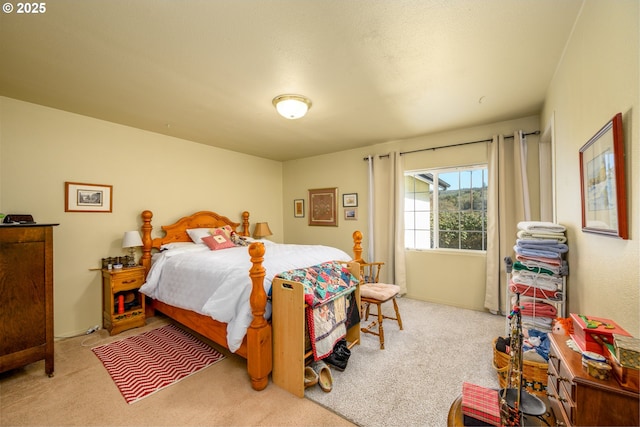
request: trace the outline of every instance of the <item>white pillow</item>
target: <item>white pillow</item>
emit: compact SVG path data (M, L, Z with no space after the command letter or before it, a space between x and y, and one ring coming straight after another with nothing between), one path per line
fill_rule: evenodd
M211 235L210 230L210 228L198 228L196 229L187 229L186 231L189 236L194 243L200 244L204 244L201 239L204 237L210 236Z
M161 251L165 250L169 250L187 246L192 246L195 244L192 242L172 242L174 243L169 243L161 245L160 249Z

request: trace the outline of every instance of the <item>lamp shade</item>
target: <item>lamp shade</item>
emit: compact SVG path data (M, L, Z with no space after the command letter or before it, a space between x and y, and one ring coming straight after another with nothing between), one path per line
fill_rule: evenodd
M128 231L124 233L122 243L122 247L124 248L139 247L143 246L142 240L140 235L138 231Z
M256 223L253 236L255 238L260 238L269 236L273 235L269 227L267 222L259 222L261 223Z
M304 117L312 104L310 99L300 95L280 95L275 97L272 102L279 114L283 117L289 119L298 119Z

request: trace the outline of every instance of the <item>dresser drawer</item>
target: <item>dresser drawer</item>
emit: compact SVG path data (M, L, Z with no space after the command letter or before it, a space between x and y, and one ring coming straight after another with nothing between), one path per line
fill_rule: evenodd
M563 405L563 399L564 399L556 389L557 383L551 380L551 375L547 385L547 393L548 399L554 414L558 426L570 426L571 424L569 414L567 414L565 405Z
M113 293L132 289L136 289L140 287L144 284L144 276L138 271L133 271L131 272L123 272L112 278L111 283Z

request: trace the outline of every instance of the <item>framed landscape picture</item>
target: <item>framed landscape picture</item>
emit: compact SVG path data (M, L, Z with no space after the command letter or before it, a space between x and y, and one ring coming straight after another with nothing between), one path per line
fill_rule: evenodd
M624 239L628 238L625 171L622 116L619 112L585 144L579 151L582 213L582 231L612 236Z
M357 193L346 193L348 194L343 194L343 207L357 207L358 205L358 197Z
M70 182L65 182L65 212L112 212L112 185L93 184Z

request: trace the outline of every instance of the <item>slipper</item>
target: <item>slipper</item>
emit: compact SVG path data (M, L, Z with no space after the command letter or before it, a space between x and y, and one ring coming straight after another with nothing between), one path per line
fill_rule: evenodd
M306 366L304 372L304 382L305 388L307 388L316 385L318 382L318 375L310 366Z
M332 389L332 377L330 369L323 361L319 360L311 363L311 367L318 375L318 383L321 389L325 392L330 392Z

